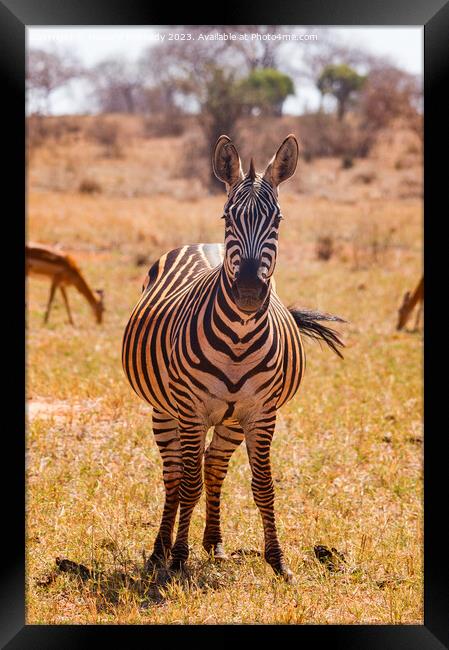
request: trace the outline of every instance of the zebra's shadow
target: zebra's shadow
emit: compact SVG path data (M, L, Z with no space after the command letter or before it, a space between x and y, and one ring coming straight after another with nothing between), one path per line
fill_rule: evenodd
M46 587L57 580L62 574L68 574L80 591L88 591L95 599L99 610L104 610L110 607L119 605L125 592L143 606L158 605L163 604L166 599L164 588L168 584L171 577L168 571L164 569L149 571L143 566L132 564L120 569L115 568L108 571L91 568L68 559L62 559L57 556L55 569L43 579L36 581L37 586Z
M38 586L46 587L52 583L62 574L69 574L78 584L78 588L83 591L87 588L90 594L95 597L98 610L104 610L120 605L125 593L136 601L141 609L147 609L153 606L159 606L176 599L179 592L219 590L227 585L232 576L232 566L244 562L246 557L261 556L260 551L239 549L231 553L227 561L214 561L213 557L205 560L195 559L182 571L172 571L167 566L149 567L145 562L141 565L133 564L124 569L115 569L108 571L92 569L71 560L56 557L56 567L44 580L36 581Z

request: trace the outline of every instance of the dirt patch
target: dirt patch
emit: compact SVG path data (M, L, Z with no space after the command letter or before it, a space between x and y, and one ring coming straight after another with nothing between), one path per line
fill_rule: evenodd
M68 417L78 414L82 411L91 410L97 407L101 400L84 400L80 402L70 402L66 400L47 400L43 398L30 399L26 403L26 414L29 421L32 421L37 418L48 419L52 418L58 421L62 421Z

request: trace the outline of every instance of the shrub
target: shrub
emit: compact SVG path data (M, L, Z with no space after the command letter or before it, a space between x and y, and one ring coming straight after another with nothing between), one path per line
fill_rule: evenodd
M78 189L80 193L92 194L101 193L102 189L98 182L92 179L83 179L80 184Z
M149 258L147 254L142 253L138 253L135 257L134 259L135 265L139 267L144 266L148 266L149 264Z
M419 77L403 71L391 65L378 65L369 72L360 99L360 108L365 124L375 130L386 127L395 119L399 118L404 119L415 125L417 132L420 132L420 110L422 90Z
M104 147L104 153L106 157L118 158L122 156L121 136L120 127L117 121L111 121L100 117L95 119L86 131L86 134L89 139Z
M331 258L334 252L334 242L332 236L324 235L317 238L316 246L315 250L317 259L327 261Z
M161 113L145 117L143 121L143 133L145 137L154 138L161 137L174 136L174 137L182 135L185 129L184 116L179 111L172 111L165 113Z
M367 184L371 184L377 177L376 173L373 171L365 171L367 172L362 172L356 175L353 179L354 183Z
M302 151L311 157L366 157L373 143L373 133L360 125L356 120L339 121L334 115L318 112L303 115L299 117L298 128Z
M26 121L27 139L27 143L28 147L32 148L40 146L49 140L58 141L67 136L79 133L81 128L76 118L66 117L51 117L34 114L28 117Z

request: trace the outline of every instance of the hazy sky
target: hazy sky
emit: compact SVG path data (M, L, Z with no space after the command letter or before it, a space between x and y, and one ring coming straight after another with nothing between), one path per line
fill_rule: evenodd
M35 47L47 49L68 49L77 54L85 65L91 65L105 58L116 56L124 57L130 60L137 59L143 50L151 44L156 43L158 34L166 34L166 27L68 27L33 27L27 28L28 47ZM360 47L376 55L388 56L393 63L412 73L421 74L423 69L423 27L341 27L332 29L339 41L351 46ZM52 108L54 113L69 113L85 110L88 104L84 95L84 85L72 84L68 92L63 89L53 95ZM312 88L302 88L299 95L288 99L284 107L285 112L300 113L306 104L312 109L318 102L318 92ZM307 31L320 35L320 27L309 27ZM307 48L307 42L300 42L298 47ZM284 29L288 32L288 26Z

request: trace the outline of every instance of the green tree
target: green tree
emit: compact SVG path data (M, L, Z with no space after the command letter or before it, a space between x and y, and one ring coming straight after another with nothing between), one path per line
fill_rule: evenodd
M365 76L359 74L352 68L345 64L332 64L324 67L317 81L317 86L323 96L327 94L331 94L336 98L338 105L337 115L341 122L346 112L351 95L361 89L365 81Z
M200 106L200 117L202 126L208 145L208 152L220 135L225 134L233 136L236 122L242 114L244 107L241 91L239 84L235 79L233 72L225 70L212 64L208 64L204 66L201 90L195 94ZM211 169L209 183L211 191L222 191L222 184L215 176Z
M239 88L241 96L241 100L250 111L257 109L264 114L279 116L282 114L282 107L285 100L289 95L293 95L295 91L292 79L287 75L273 68L260 68L251 71L249 75L239 83Z

